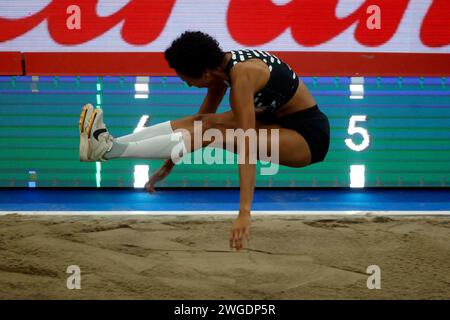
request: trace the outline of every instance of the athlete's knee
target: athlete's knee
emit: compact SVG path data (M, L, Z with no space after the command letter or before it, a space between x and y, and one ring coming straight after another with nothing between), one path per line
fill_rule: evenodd
M295 152L291 160L291 167L298 168L304 167L310 165L311 161L311 154L309 151L303 150L300 152Z
M295 168L301 168L307 166L311 164L311 154L309 148L291 148L288 151L284 150L278 155L280 160L280 164L290 167Z

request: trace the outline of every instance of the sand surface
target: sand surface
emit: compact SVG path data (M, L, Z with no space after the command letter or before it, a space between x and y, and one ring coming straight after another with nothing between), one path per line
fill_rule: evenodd
M103 216L21 216L15 215L0 216L0 299L283 299L450 299L450 217L399 217L393 218L371 217L342 218L286 216L255 216L253 220L251 244L241 252L230 251L227 247L232 218L227 216ZM81 267L81 290L69 290L66 285L67 269L71 264ZM378 265L381 269L381 290L368 290L366 268L370 265Z

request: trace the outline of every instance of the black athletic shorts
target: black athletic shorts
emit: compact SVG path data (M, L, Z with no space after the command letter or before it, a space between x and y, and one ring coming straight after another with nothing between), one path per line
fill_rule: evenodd
M265 122L278 124L282 127L294 130L304 137L310 148L312 158L310 164L320 162L324 160L328 152L330 143L330 127L328 118L316 105L310 108L289 114L279 118L277 118L273 115L265 113L257 115L257 119Z

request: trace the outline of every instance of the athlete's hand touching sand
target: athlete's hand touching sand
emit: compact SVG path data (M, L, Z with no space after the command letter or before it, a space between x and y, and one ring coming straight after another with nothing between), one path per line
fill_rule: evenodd
M152 193L156 191L155 188L155 184L160 181L164 179L171 171L175 164L169 159L167 160L166 160L164 164L158 171L154 173L147 183L146 182L145 187L146 191Z
M232 227L232 230L230 238L230 248L239 250L243 248L244 240L250 241L250 235L251 217L250 212L240 211L238 216Z

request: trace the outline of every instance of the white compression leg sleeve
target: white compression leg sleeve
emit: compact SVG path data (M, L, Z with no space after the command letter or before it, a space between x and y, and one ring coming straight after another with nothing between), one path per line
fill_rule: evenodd
M162 135L166 135L170 134L174 132L171 126L170 121L164 121L166 122L159 123L149 127L146 127L137 132L127 135L115 138L118 143L126 143L133 142L150 138Z
M176 163L187 151L182 132L170 133L172 134L161 135L146 139L127 143L119 142L115 141L111 150L104 155L104 159L125 158L152 159L165 159L172 158Z

